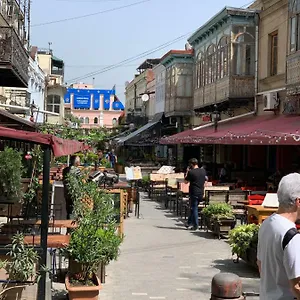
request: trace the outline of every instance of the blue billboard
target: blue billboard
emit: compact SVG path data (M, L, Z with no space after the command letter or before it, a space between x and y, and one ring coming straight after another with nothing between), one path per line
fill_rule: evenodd
M115 89L110 90L88 89L80 89L68 88L64 98L64 104L71 104L71 98L72 100L72 108L77 109L92 109L96 110L100 109L101 105L100 101L103 100L102 106L104 110L109 110L110 108L111 101L113 101L112 106L112 110L124 110L124 106L119 100L115 94ZM115 97L111 97L112 94Z

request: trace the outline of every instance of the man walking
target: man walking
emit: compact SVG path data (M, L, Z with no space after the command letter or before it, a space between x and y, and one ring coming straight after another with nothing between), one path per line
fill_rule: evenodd
M260 300L285 300L300 299L300 236L297 232L295 223L300 217L300 174L296 173L292 173L282 178L277 191L279 206L278 212L269 217L264 221L259 230L257 254L257 262L260 273Z
M111 168L114 168L116 163L117 163L117 157L114 151L114 149L112 149L108 154L108 159L111 165Z
M191 226L193 230L197 230L199 226L198 212L198 208L199 202L202 202L203 200L204 185L207 178L206 176L206 172L204 168L199 168L197 159L194 158L189 161L189 166L187 170L187 173L185 177L185 181L190 183L189 189L190 205L190 215L187 222L186 227L189 229Z

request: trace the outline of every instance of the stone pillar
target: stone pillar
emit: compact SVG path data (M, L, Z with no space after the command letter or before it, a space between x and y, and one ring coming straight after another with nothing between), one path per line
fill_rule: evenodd
M99 104L99 110L102 111L103 111L104 107L104 96L101 94L99 98L100 103Z
M110 95L110 103L109 110L112 111L113 109L113 104L115 96L114 95Z

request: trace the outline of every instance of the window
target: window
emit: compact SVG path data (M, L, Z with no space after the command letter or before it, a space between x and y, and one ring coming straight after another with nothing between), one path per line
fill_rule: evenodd
M56 113L60 113L60 105L61 101L60 100L60 96L58 95L48 95L47 98L47 111Z
M270 75L273 76L277 74L278 60L278 33L277 31L271 34L269 40L270 38Z
M204 56L202 52L199 52L198 56L197 57L196 68L195 72L196 76L195 78L196 88L199 88L203 86L204 84Z
M233 44L234 55L233 56L233 71L234 75L249 76L254 76L255 64L255 38L250 34L246 32L242 32L238 34Z
M85 122L85 124L89 124L89 117L86 117L85 120L84 124Z
M290 9L290 52L294 52L300 50L300 0L290 0L289 11Z
M96 116L94 119L94 124L98 124L98 118Z
M112 124L114 127L117 126L117 119L115 118L112 119Z
M227 76L228 76L229 69L228 71L229 50L228 41L228 37L222 37L218 45L218 58L217 75L217 79L221 79Z
M216 51L215 45L210 45L207 50L207 61L206 80L206 84L210 84L214 82L215 81L215 77L216 59Z
M80 117L80 123L83 124L84 122L84 118L82 117Z

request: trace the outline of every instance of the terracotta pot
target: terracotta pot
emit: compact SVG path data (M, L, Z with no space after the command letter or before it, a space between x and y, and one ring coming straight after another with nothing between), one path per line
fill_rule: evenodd
M94 286L76 286L76 287L71 285L70 282L69 274L67 274L65 278L65 285L68 292L69 298L69 300L98 300L99 294L101 287L100 281L98 277L94 274L94 278L98 285Z

